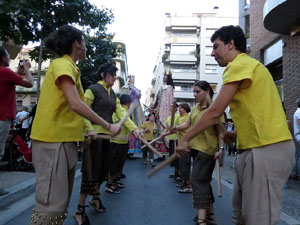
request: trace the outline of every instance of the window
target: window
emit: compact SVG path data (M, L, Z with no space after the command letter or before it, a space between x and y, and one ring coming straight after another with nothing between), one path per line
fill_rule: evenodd
M193 85L183 84L177 84L179 85L175 86L175 91L185 91L189 92L193 90Z
M205 73L212 73L217 74L218 72L218 68L216 64L206 64L205 67Z

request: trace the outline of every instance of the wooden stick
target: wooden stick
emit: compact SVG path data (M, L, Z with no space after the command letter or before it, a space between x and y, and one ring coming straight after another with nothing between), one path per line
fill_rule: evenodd
M118 125L121 127L126 120L138 106L138 105L137 103L133 103L133 105L132 103L126 113L117 124Z
M163 157L160 152L159 152L152 146L143 138L139 137L140 140L152 151L153 151L154 155L155 154L160 158L162 158Z
M156 112L154 110L144 104L143 103L144 107L145 107L151 111L152 113Z
M159 121L161 126L163 127L164 130L166 128L161 121Z
M172 155L167 159L163 161L163 162L158 165L147 174L148 179L149 178L156 173L166 166L172 162L176 159L177 159L177 155L175 154Z
M154 139L151 141L147 143L150 144L151 144L156 141L160 139L160 137L158 137ZM140 148L142 149L146 147L146 145L144 145Z
M94 136L96 137L91 139L93 140L100 139L115 139L128 140L128 135L118 135L114 137L113 137L110 135L98 135L98 134Z
M222 190L221 181L220 166L219 160L217 157L216 162L216 166L215 164L216 171L217 183L217 187L218 197L222 197Z
M162 134L158 137L147 143L151 144L156 141L160 139L164 138L164 137L173 134L169 131L167 132L166 132ZM146 147L146 145L144 145L140 148L142 149ZM163 137L161 137L162 135Z

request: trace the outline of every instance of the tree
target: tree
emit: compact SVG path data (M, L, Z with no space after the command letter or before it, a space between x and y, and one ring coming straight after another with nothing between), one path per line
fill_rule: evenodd
M112 37L111 35L106 36L96 35L92 37L88 37L87 44L87 60L83 62L79 62L78 67L80 68L81 74L81 79L84 90L85 89L90 85L93 83L97 82L99 79L97 73L101 64L108 62L112 62L112 59L117 56L118 52L122 50L118 49L117 49L116 45L111 41Z
M102 37L106 36L106 26L113 21L113 15L110 9L105 8L99 9L95 6L89 3L88 0L13 0L0 0L0 39L4 41L12 40L16 44L28 44L28 42L40 42L38 58L39 65L38 74L38 95L39 93L40 75L42 60L47 58L50 56L43 53L43 44L44 40L48 35L59 27L65 24L71 24L80 26L88 34L93 32ZM30 55L37 61L37 55L33 51Z

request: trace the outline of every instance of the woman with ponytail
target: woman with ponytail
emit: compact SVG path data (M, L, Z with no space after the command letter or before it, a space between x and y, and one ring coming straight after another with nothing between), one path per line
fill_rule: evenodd
M31 136L32 142L33 163L36 173L36 202L30 224L55 224L62 225L66 217L67 209L72 191L76 162L77 164L77 147L76 142L83 141L83 117L110 130L113 135L117 134L120 130L119 126L113 125L107 122L90 109L83 101L84 95L80 79L80 71L76 65L77 60L86 60L86 55L85 36L83 32L74 27L68 25L64 25L48 37L45 42L45 47L60 56L51 62L41 88L41 93L37 107L35 119L33 123Z
M216 158L220 158L223 152L222 150L223 142L223 135L222 131L218 125L209 128L202 133L192 139L190 143L191 153L193 160L193 167L191 177L191 182L193 193L193 200L194 208L198 210L198 214L194 219L196 225L202 225L215 224L213 205L214 201L213 191L211 185L212 175L215 165ZM207 109L211 103L214 92L209 83L205 81L199 81L195 83L193 90L195 100L197 104L193 107L188 120L183 124L175 126L172 130L177 131L185 130L193 126L200 119L202 115Z

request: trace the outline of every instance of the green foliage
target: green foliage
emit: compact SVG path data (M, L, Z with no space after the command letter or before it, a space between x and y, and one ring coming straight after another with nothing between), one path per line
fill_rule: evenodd
M115 43L114 45L111 40L112 36L106 36L108 37L103 36L99 35L101 36L88 37L87 44L87 60L83 62L79 62L78 67L80 68L81 72L81 79L84 90L85 89L90 85L93 83L97 82L99 79L97 74L101 64L108 62L112 62L112 60L117 54Z
M84 88L97 80L93 76L98 70L99 66L103 63L111 61L114 56L118 53L123 51L115 47L111 41L112 36L107 34L107 30L106 26L113 21L113 15L111 9L103 8L99 9L95 6L90 4L88 0L0 0L0 40L6 42L12 39L15 44L21 44L25 45L29 42L37 42L46 38L49 34L65 24L69 24L78 26L84 31L87 36L87 54L88 60L84 62L79 63L79 67L82 73L82 81ZM39 55L39 46L29 53L33 60L38 61ZM50 59L55 57L49 51L43 49L42 60Z
M4 41L13 40L15 44L26 44L30 41L34 42L42 40L59 27L65 24L76 24L84 28L87 33L91 32L92 29L96 29L97 32L105 34L106 30L106 25L112 22L113 18L111 10L105 8L99 9L95 6L89 3L88 0L11 0L0 0L0 39Z

